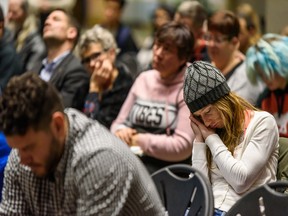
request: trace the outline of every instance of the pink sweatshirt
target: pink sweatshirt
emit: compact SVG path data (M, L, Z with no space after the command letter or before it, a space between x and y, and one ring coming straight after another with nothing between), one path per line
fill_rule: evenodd
M116 119L111 126L111 132L114 133L119 129L126 127L136 128L139 133L138 143L146 155L154 157L161 160L170 161L180 161L185 159L191 155L192 149L192 145L194 138L194 134L190 126L189 114L190 114L189 110L185 104L183 98L183 81L185 68L169 80L163 80L160 76L159 72L155 70L151 70L146 72L142 72L135 81Z

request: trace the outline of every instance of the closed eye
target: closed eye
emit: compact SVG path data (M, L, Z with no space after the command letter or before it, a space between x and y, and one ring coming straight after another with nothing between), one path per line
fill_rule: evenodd
M209 107L207 111L206 110L205 114L209 114L211 110L211 107Z

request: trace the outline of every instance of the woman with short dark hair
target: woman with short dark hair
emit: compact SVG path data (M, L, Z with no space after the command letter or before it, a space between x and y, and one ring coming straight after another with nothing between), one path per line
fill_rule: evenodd
M153 69L140 74L135 81L122 107L118 116L111 127L111 131L130 146L137 146L143 151L142 160L151 173L169 164L178 162L189 161L192 149L192 141L194 136L191 130L189 130L189 125L185 120L189 112L183 101L183 84L184 74L188 59L191 57L191 47L193 46L194 40L192 33L182 24L172 22L164 25L157 31L153 48Z
M263 86L253 86L249 80L246 73L246 66L245 57L239 50L239 36L240 28L239 21L235 14L230 11L225 10L221 10L216 12L209 18L207 23L208 27L205 39L207 43L208 51L212 63L222 72L226 79L228 84L232 91L247 100L254 105L259 95L263 90Z

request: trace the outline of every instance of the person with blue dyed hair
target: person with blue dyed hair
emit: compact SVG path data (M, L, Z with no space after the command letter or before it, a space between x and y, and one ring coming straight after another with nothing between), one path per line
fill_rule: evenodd
M266 88L263 93L259 97L257 102L257 106L266 111L270 112L275 118L277 122L280 136L288 137L288 67L288 37L287 37L272 33L263 35L261 39L253 46L248 49L246 56L248 77L252 83L257 84L262 81L266 84Z

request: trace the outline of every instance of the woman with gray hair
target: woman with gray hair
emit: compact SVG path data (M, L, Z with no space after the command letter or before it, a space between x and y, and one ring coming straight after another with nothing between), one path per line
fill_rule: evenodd
M247 54L247 70L248 76L252 83L256 84L260 80L264 82L267 86L263 93L259 97L257 102L257 106L266 111L270 112L275 118L278 125L279 131L280 136L288 137L288 75L288 37L281 36L276 34L265 34L256 44L248 49Z
M113 36L109 31L98 25L96 25L85 32L81 37L79 43L79 50L82 63L90 74L91 75L89 93L87 96L84 107L84 113L90 117L97 120L109 129L112 122L117 116L120 109L133 83L132 78L128 73L124 64L116 64L116 57L118 50L116 43Z

